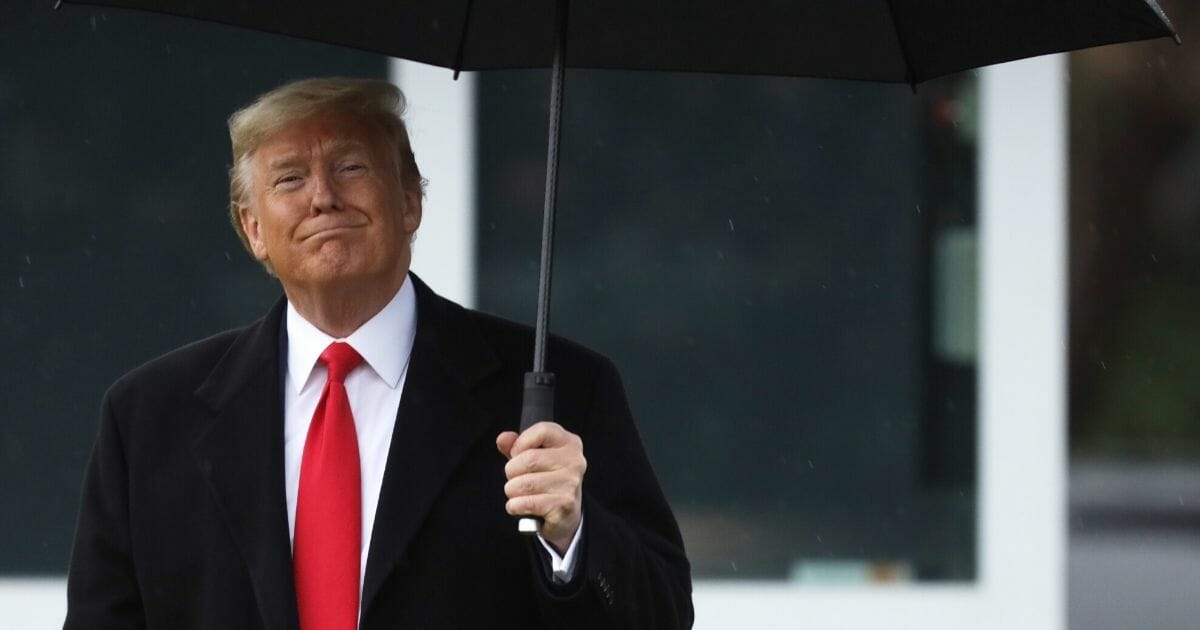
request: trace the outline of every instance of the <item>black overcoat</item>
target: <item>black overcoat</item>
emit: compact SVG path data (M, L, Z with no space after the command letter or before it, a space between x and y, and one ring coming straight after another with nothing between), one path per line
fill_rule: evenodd
M517 534L515 520L505 513L503 459L494 446L496 435L518 424L523 373L528 369L532 335L530 329L450 303L410 275L417 293L417 332L389 454L364 578L361 628L670 628L691 626L690 575L679 532L638 439L617 372L606 358L559 338L549 345L548 366L558 374L557 420L583 439L585 458L583 552L575 581L563 588L551 585L537 541ZM137 628L176 630L298 630L284 489L281 357L286 351L286 335L280 334L285 304L282 299L264 318L245 328L216 335L155 359L118 380L105 395L98 437L87 473L68 581L67 630Z

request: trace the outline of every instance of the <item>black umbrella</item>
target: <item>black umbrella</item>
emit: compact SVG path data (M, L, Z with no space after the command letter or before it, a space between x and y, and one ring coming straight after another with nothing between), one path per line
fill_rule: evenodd
M1164 11L1152 0L774 0L744 3L719 0L464 0L344 0L339 3L225 0L68 0L74 2L151 10L331 43L450 68L455 71L552 66L549 144L533 371L526 375L521 427L553 416L553 374L545 371L545 341L547 330L564 67L682 71L838 78L915 84L957 71L1022 58L1113 43L1171 36L1180 41Z

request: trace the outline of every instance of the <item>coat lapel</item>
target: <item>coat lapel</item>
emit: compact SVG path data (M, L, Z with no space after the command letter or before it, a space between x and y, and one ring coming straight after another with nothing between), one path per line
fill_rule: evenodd
M389 574L398 563L442 489L465 455L491 424L489 412L472 397L473 386L500 368L500 362L484 341L477 329L460 307L437 296L416 277L410 275L417 295L417 331L389 453L373 530L364 583L362 606L364 616Z
M265 628L269 630L296 630L298 624L288 531L283 469L283 421L280 370L280 329L285 302L281 299L264 319L243 331L196 393L214 415L210 425L199 436L193 446L194 455L247 566Z

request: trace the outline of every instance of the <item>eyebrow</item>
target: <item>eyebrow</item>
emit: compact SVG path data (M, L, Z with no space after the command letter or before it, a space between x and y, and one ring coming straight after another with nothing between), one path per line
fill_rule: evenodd
M326 153L336 158L355 151L369 152L369 149L365 143L356 140L338 139L330 142ZM291 151L273 159L266 165L269 171L281 170L304 164L306 152L296 151Z

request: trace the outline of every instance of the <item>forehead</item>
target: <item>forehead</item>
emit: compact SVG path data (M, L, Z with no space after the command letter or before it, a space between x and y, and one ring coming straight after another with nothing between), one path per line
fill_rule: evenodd
M320 154L338 153L356 150L376 151L385 146L384 132L380 125L360 117L342 113L330 113L305 118L288 124L264 138L252 155L252 159L262 167L282 159Z

